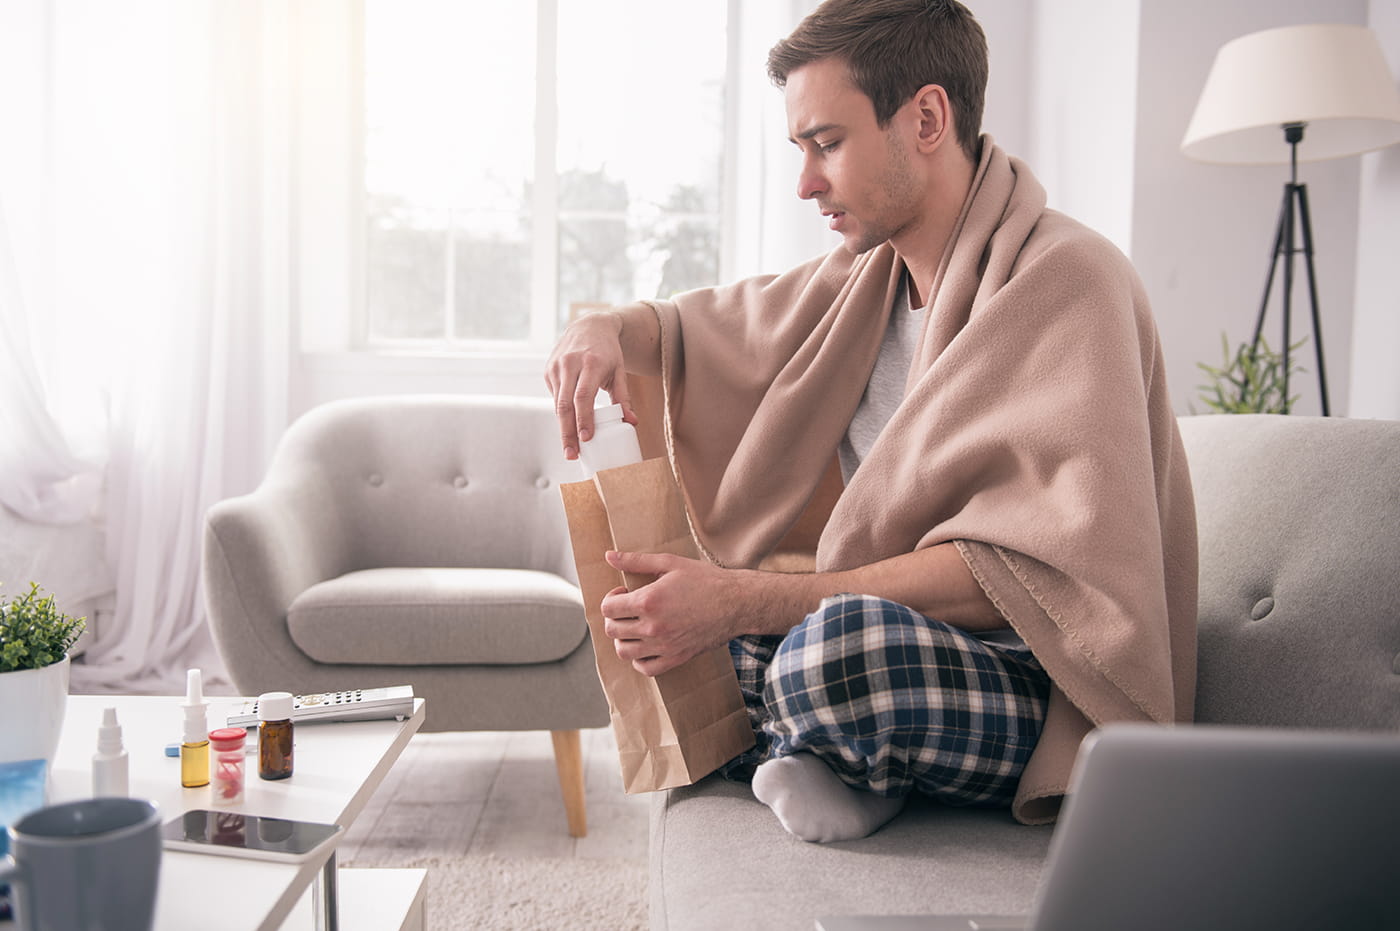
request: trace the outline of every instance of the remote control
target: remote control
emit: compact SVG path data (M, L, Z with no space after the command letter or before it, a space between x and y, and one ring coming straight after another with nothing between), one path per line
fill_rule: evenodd
M389 687L319 693L294 696L292 722L297 723L332 721L375 720L393 718L404 719L413 713L413 690L411 686ZM240 710L228 716L227 723L233 727L258 724L258 700L244 701Z

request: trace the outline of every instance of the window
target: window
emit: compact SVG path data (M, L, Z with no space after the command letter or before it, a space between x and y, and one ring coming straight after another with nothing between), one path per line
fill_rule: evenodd
M492 4L443 0L362 0L362 125L358 266L363 346L442 349L547 348L568 318L596 304L617 303L714 284L720 273L729 29L727 0L673 4L642 0L540 0Z

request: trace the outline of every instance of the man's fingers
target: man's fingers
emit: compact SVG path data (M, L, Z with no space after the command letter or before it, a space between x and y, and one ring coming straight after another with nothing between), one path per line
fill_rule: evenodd
M636 620L637 612L632 603L631 595L625 587L619 586L604 596L600 604L600 609L606 621ZM608 636L612 636L610 630Z
M620 335L622 322L618 314L600 314L585 315L569 325L546 364L546 382L554 399L561 440L566 458L576 460L582 443L590 440L594 435L595 423L593 412L596 398L600 390L607 389L615 402L623 405L625 419L635 423L635 414L631 414L630 391L626 382Z
M594 423L593 412L594 401L600 386L596 374L585 360L576 377L551 373L548 381L555 400L555 413L560 426L560 435L566 459L576 460L581 443L592 437Z
M681 663L674 657L648 657L637 659L632 661L633 668L644 675L653 677L674 668Z
M619 658L631 663L634 668L646 675L653 676L679 664L674 658L647 654L648 647L638 640L614 639L614 648Z
M577 458L579 443L577 433L577 427L572 396L568 394L561 394L556 396L555 410L561 433L561 441L566 459L572 460Z
M577 436L580 443L586 442L592 438L594 422L593 413L594 402L597 392L597 386L595 382L587 381L581 376L574 392L574 413L577 426ZM593 387L586 387L586 383Z
M630 392L624 370L619 369L614 375L612 383L608 389L612 402L621 406L623 410L623 418L625 422L636 425L637 419L631 404Z
M638 641L638 618L604 616L604 632L610 639L622 643L634 643Z
M671 569L678 557L668 554L653 554L610 550L605 553L605 558L612 567L620 571L646 575L659 575Z

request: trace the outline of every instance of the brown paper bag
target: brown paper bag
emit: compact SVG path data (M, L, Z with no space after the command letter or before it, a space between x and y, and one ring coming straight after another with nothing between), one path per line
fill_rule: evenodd
M623 583L631 591L652 580L649 576L622 575L604 560L606 549L696 557L681 495L665 458L601 471L590 481L560 485L598 670L609 705L626 793L638 793L691 784L754 745L755 739L727 647L720 646L654 678L642 674L617 655L611 639L604 633L600 602L609 591Z

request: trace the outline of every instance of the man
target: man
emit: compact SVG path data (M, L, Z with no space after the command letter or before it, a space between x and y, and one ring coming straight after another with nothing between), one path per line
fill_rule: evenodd
M657 577L634 593L615 589L601 605L617 654L653 676L721 643L729 643L759 740L756 750L725 767L727 776L752 774L754 791L799 838L822 841L858 838L880 827L915 791L953 804L1008 805L1027 823L1053 819L1079 742L1092 726L1112 720L1187 721L1193 701L1196 549L1190 486L1147 299L1128 261L1101 237L1045 206L1045 193L1026 168L978 133L988 66L984 34L969 11L953 0L827 0L769 53L769 74L784 90L790 138L803 154L798 196L815 202L844 247L787 273L587 316L567 329L546 367L567 457L590 435L593 395L604 388L634 421L628 372L661 376L669 450L705 560L629 553L608 554L612 566ZM812 573L758 571L813 499L829 466L839 461L845 486L825 521Z

